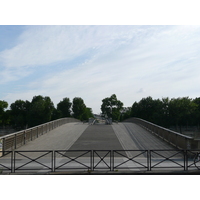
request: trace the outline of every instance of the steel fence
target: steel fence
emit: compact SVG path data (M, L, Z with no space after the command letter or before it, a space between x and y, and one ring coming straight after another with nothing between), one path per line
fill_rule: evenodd
M200 150L172 150L167 150L59 150L37 151L8 151L0 152L0 172L10 173L14 173L18 172L22 173L31 172L35 173L50 172L77 171L122 171L126 170L131 171L153 171L162 170L163 172L167 170L176 170L183 171L196 170L200 170Z

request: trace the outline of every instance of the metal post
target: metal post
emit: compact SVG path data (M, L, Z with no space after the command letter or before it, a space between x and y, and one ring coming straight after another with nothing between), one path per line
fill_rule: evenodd
M14 151L13 150L14 158L13 160L12 158L14 165L13 163L12 167L13 165L12 172L15 173L15 160L16 154L15 156L16 152Z
M92 149L90 152L91 159L90 160L91 167L91 171L94 171L94 151Z
M17 135L15 133L14 142L14 149L18 148L16 147L17 145Z
M37 126L37 139L38 137L38 133L39 131L38 130L39 128Z
M185 169L187 172L188 168L188 150L185 150L184 153L184 157Z
M24 146L26 143L26 131L24 131Z
M112 171L112 150L110 150L110 171Z
M54 165L53 172L55 172L56 164L56 152L54 150L53 152L54 156L53 154L54 160Z
M111 150L111 161L112 159L111 166L111 171L114 171L114 152L115 151Z
M3 138L2 148L3 146L2 151L3 151L2 154L4 157L5 153L5 138Z
M11 153L11 172L13 172L13 150Z
M32 140L32 130L34 129L31 129L31 142Z
M151 150L149 150L149 171L151 171Z
M150 166L149 168L150 165L149 160L150 154L150 150L147 150L147 171L150 171Z
M54 156L55 152L53 149L52 154L52 172L56 171L55 170L55 166L54 168L55 165L54 163L55 159Z

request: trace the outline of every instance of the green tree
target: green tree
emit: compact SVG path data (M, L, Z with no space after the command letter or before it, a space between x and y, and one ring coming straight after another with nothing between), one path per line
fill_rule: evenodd
M121 109L120 121L122 121L131 117L131 107L123 107L122 111Z
M182 98L176 98L178 99L173 98L169 103L169 116L172 121L170 122L173 123L174 121L174 125L178 126L180 128L180 132L182 132L182 126L185 125L189 125L191 116L194 111L196 108L196 104L188 97L184 97Z
M102 113L105 117L112 118L114 120L118 120L120 119L120 115L121 115L120 111L122 111L123 107L123 103L119 100L118 100L116 95L114 94L109 97L103 99L102 102L101 109Z
M8 103L5 101L0 100L0 126L5 126L7 123L8 125L9 119L7 119L7 114L5 113L8 113L4 110L8 107Z
M71 103L69 98L63 98L63 100L58 103L57 106L58 113L60 113L60 118L65 117L70 117L71 115L70 116L71 112L71 107L72 103Z
M30 102L29 101L17 100L13 103L12 103L10 107L11 111L10 110L11 118L11 122L14 128L19 129L23 129L27 127L28 123L28 115L30 106Z
M192 116L191 118L193 119L193 124L197 125L199 129L200 123L200 97L196 98L193 100L193 102L196 106Z
M44 97L40 95L36 96L34 96L32 100L30 105L29 118L28 122L30 127L34 126L51 121L54 109L55 109L54 105L50 98L51 97Z
M155 103L153 99L150 96L146 98L142 98L139 102L140 103L134 103L132 107L132 112L134 113L133 107L134 109L135 107L135 112L137 113L137 117L139 117L145 120L150 121L152 122L153 120L153 115L155 108Z
M83 120L88 120L90 118L94 117L93 113L91 108L86 107L82 117Z
M75 97L73 100L72 109L73 113L73 117L80 120L83 120L84 116L83 117L86 107L86 106L82 98L78 97Z

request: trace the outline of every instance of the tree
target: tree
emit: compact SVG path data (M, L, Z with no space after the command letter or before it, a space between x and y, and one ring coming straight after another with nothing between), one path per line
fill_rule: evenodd
M87 107L86 107L82 117L83 120L88 120L90 118L94 117L93 114L92 109Z
M63 117L70 117L71 109L70 111L71 107L72 103L71 103L69 98L63 98L63 100L58 103L57 106L58 113L60 113L60 118Z
M110 96L112 97L108 97L102 100L102 104L101 107L102 113L105 117L112 118L114 120L119 120L120 118L120 114L121 114L120 112L123 108L123 103L119 100L118 100L116 95L114 94L112 95Z
M11 122L14 128L19 129L25 129L23 128L27 127L28 121L28 115L30 106L30 102L29 101L17 100L13 103L12 103L10 107L11 111L10 110L11 118Z
M193 102L196 106L194 111L193 114L192 118L193 120L193 124L197 125L199 129L200 123L200 97L197 98L196 97L193 101Z
M34 96L31 103L30 108L29 115L28 119L29 118L28 122L30 127L34 126L51 121L54 109L54 105L50 98L51 97L44 97L40 95L38 96Z
M120 121L122 121L131 117L131 107L123 107L122 112L121 110Z
M75 97L73 100L72 109L74 118L81 120L83 120L83 116L86 108L86 106L82 98L78 97Z
M196 108L196 104L188 97L184 97L182 98L176 98L178 99L173 98L169 103L169 116L172 121L171 122L171 123L175 122L174 125L179 126L180 130L181 133L182 131L182 125L188 125L191 118L192 113L193 113Z
M6 113L8 113L4 110L8 107L8 103L5 101L0 100L0 126L5 126L8 122L9 118L8 120L7 118L6 115L7 117Z

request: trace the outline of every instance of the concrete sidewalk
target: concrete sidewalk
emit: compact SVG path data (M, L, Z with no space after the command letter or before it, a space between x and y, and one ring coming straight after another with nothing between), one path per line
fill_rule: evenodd
M20 151L39 150L68 150L81 135L85 130L88 126L88 124L84 124L80 122L75 122L71 123L68 123L59 127L58 127L51 131L28 143L25 145L15 150Z

